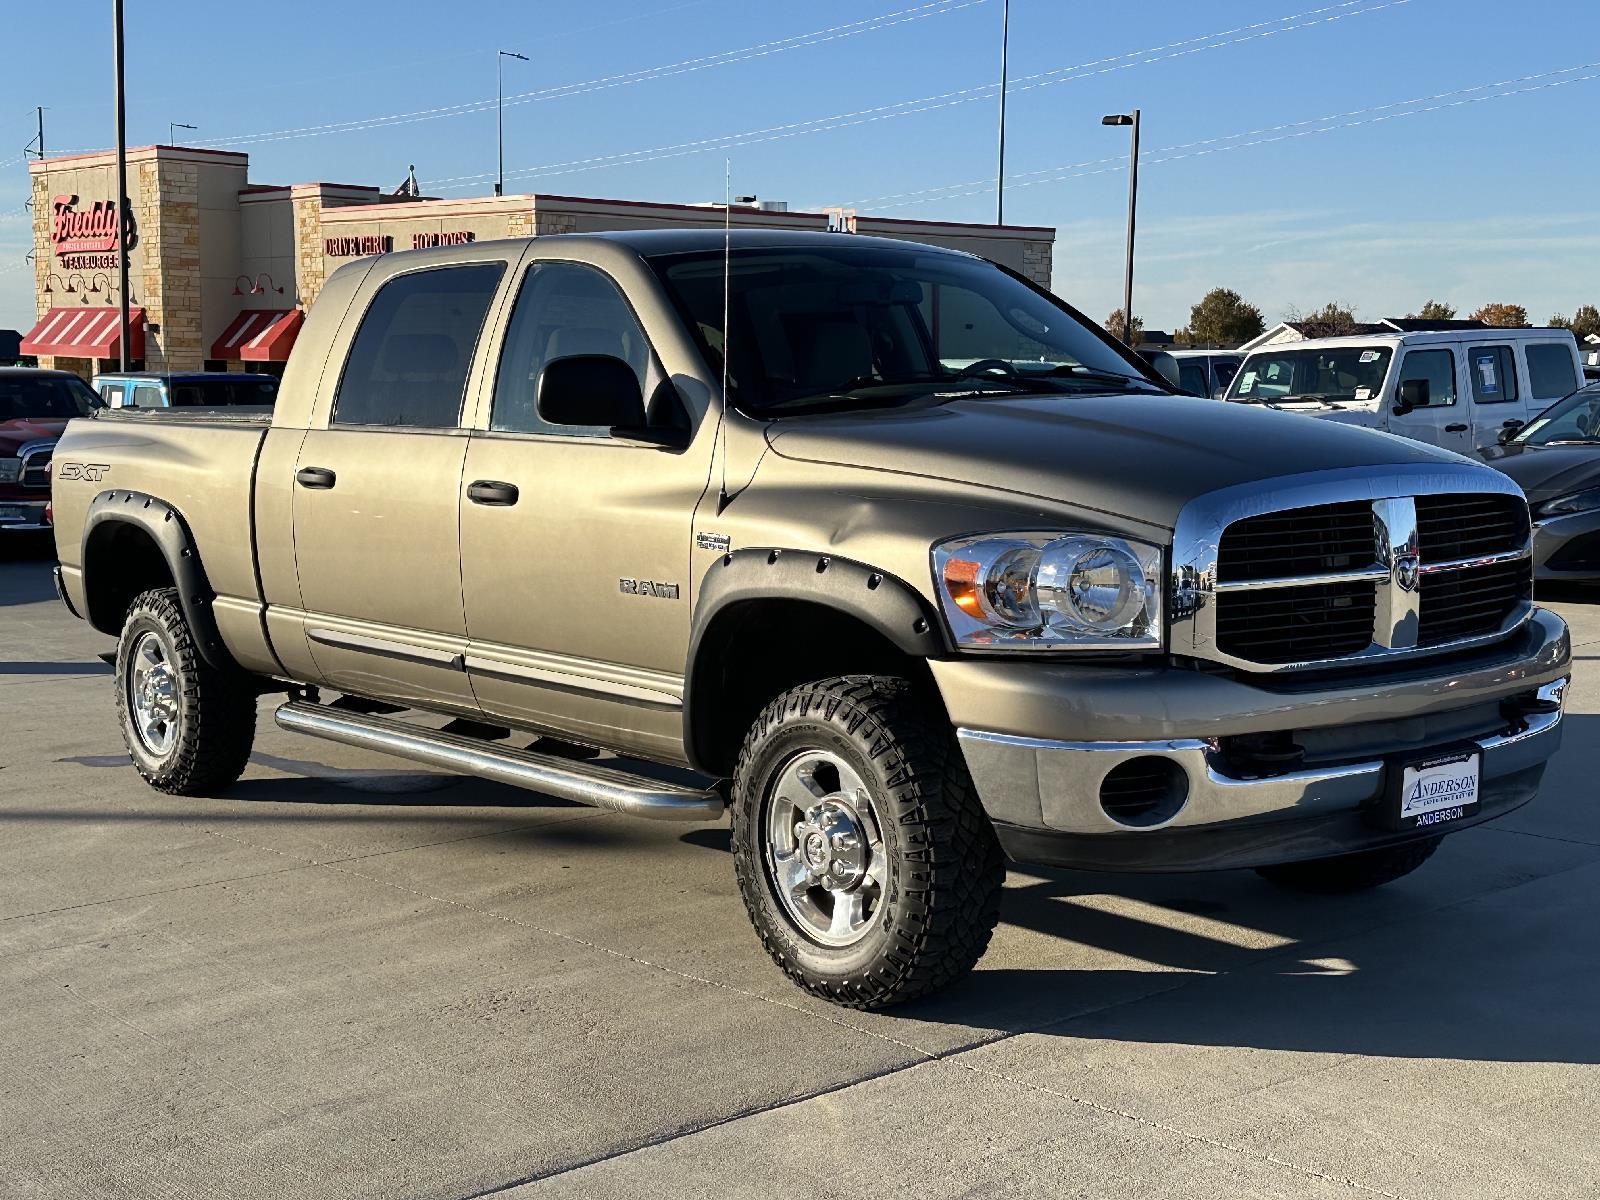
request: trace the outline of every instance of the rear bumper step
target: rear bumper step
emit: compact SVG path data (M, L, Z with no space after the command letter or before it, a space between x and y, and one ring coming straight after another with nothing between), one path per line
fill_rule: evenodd
M725 805L719 792L653 780L604 765L530 752L406 724L377 715L351 713L316 704L290 701L275 710L276 723L288 730L389 754L591 806L652 819L696 822L715 820L723 816Z

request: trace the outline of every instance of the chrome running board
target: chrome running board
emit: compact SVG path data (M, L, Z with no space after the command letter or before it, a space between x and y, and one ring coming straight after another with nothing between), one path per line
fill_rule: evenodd
M718 792L654 780L608 766L524 751L475 739L413 726L380 716L339 711L324 705L292 701L275 710L276 724L291 731L393 755L595 807L657 820L708 821L722 817L726 805Z

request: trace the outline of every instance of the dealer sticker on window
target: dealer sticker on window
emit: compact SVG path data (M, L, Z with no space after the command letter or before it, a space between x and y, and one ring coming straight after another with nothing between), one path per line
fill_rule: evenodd
M1481 753L1472 751L1405 765L1402 774L1398 814L1402 822L1420 827L1457 818L1476 808L1479 798Z

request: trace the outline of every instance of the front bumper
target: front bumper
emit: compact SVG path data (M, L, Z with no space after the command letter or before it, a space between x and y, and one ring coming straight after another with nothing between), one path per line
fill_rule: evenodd
M44 520L48 501L42 499L37 501L22 501L0 500L0 534L11 532L31 532L48 531L53 527Z
M1549 582L1569 581L1574 582L1600 581L1600 509L1536 522L1533 527L1533 566L1535 580Z
M1325 857L1431 836L1433 831L1394 833L1370 821L1396 760L1471 741L1483 748L1479 812L1451 829L1498 817L1533 798L1546 762L1558 749L1571 646L1564 623L1542 609L1512 645L1419 675L1326 683L1298 681L1298 688L1169 668L1145 669L1035 666L1034 706L1024 723L1015 678L995 714L1012 717L1013 728L985 728L971 718L971 701L951 705L962 748L977 790L1010 856L1023 861L1120 870L1198 870L1254 866ZM1115 767L1137 761L1174 779L1171 802L1133 824L1114 818L1102 804L1102 786ZM1305 749L1305 759L1287 771L1256 764L1240 769L1238 738L1283 736ZM1535 699L1558 703L1552 712L1509 713L1505 703ZM957 672L934 667L949 704ZM1071 689L1064 670L1079 683L1078 705L1061 703Z

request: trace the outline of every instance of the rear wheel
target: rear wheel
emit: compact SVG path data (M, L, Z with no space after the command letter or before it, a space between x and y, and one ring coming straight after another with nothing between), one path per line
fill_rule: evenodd
M256 693L244 676L210 667L201 657L174 589L155 589L139 595L129 609L119 641L116 663L117 703L122 732L135 768L152 787L171 794L201 795L229 785L241 775L250 755L256 723Z
M762 712L741 750L733 787L733 836L737 878L747 909L769 955L802 988L837 1003L858 1008L880 1008L921 996L959 979L979 961L997 921L1004 866L999 847L945 719L919 699L910 682L886 677L840 677L803 685L781 695Z
M1443 837L1434 837L1398 846L1303 862L1256 868L1259 875L1276 884L1294 890L1320 894L1342 894L1366 890L1392 882L1414 871L1430 858L1439 846Z

